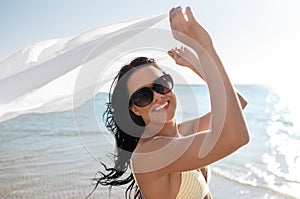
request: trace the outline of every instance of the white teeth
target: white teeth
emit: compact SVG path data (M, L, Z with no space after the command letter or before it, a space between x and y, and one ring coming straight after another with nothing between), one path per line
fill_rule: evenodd
M156 111L158 111L162 109L168 105L168 102L165 102L165 103L161 105L154 109Z

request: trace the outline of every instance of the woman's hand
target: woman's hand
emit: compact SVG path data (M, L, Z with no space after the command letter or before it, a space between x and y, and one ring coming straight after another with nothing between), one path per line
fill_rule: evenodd
M187 67L194 71L204 80L205 80L204 76L203 75L195 66L199 65L200 63L196 55L187 48L182 46L183 47L177 48L177 47L168 51L168 54L174 59L175 63L182 66Z
M198 61L195 55L188 49L182 46L182 47L179 48L175 47L175 48L168 51L168 53L174 60L176 64L190 68L192 68L194 63Z
M181 42L186 44L191 47L195 46L195 42L198 42L201 46L207 50L212 48L213 47L211 38L207 31L198 23L193 15L193 14L190 7L187 7L185 11L180 7L175 7L177 8L172 8L169 13L171 30L175 39Z

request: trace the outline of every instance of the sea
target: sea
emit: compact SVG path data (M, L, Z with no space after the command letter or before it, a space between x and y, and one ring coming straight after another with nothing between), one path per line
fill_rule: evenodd
M95 97L80 107L70 111L50 113L31 113L0 123L0 199L26 198L30 199L41 198L84 198L89 195L95 186L92 178L96 176L98 171L103 171L100 161L112 166L112 154L115 148L113 138L103 124L102 115L106 105L107 93L98 93ZM300 110L293 110L289 104L289 100L274 89L270 87L258 85L236 85L236 89L247 99L248 104L244 111L245 119L247 123L250 135L250 142L229 156L210 165L212 176L210 183L210 190L213 198L218 199L236 198L253 199L267 198L278 199L300 199L300 137L299 118L294 118ZM207 87L203 85L175 85L177 101L176 121L179 122L202 115L210 110L209 96ZM108 187L99 186L89 198L124 198L124 192L126 186L109 189Z

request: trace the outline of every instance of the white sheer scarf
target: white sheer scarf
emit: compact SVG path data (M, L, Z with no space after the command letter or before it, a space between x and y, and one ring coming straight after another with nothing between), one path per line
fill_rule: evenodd
M152 38L138 37L143 32L167 17L167 13L163 15L128 21L100 27L83 33L75 37L49 40L40 42L26 48L16 53L0 63L0 123L26 113L43 113L70 110L79 106L94 95L100 90L99 84L103 85L111 80L119 68L115 67L108 67L104 75L102 67L106 67L114 61L114 66L121 66L128 62L127 58L115 59L126 51L130 51L134 52L134 49L140 49L142 44L136 45L139 41L150 42L161 42ZM163 41L171 47L175 45L173 41ZM87 88L91 88L86 95L79 95ZM160 31L156 30L147 34L154 36ZM161 56L159 49L153 56ZM74 100L74 96L85 96L78 99ZM131 40L130 46L123 44ZM154 44L158 49L160 45ZM93 75L93 70L98 70Z

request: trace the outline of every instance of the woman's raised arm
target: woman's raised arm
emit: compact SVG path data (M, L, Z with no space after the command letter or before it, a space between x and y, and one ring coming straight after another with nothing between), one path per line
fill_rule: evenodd
M221 61L214 49L211 38L204 28L197 22L192 13L189 7L184 14L181 7L177 7L170 10L170 23L174 38L194 49L194 50L201 59L201 66L197 64L197 70L203 70L209 89L211 104L211 120L212 124L210 130L193 134L183 137L161 137L145 143L139 150L139 154L134 154L133 158L134 168L135 172L148 172L155 171L158 175L172 172L196 169L212 163L230 154L242 146L249 142L248 130L243 116L241 107L236 93L230 81Z
M181 7L171 9L170 14L170 23L175 39L191 47L197 54L200 59L200 61L193 69L196 73L201 74L200 70L203 72L209 88L212 111L212 134L217 134L218 140L222 141L224 137L224 142L228 141L232 144L241 145L247 143L249 140L248 130L242 113L242 108L240 105L238 97L233 87L221 61L214 48L212 40L210 36L207 32L196 20L189 6L184 12ZM225 110L225 114L221 112Z
M182 46L183 47L177 48L177 47L168 51L168 53L174 60L177 65L181 65L181 66L189 68L193 71L205 82L206 82L205 76L201 73L201 71L197 69L196 65L200 63L198 57L191 51L187 48ZM190 135L190 134L209 129L210 128L211 118L211 112L208 112L202 116L191 120L185 121L184 122L180 124L180 133L185 136L186 135ZM243 110L247 106L247 101L240 92L236 89L235 90L235 91L238 97L241 106Z

